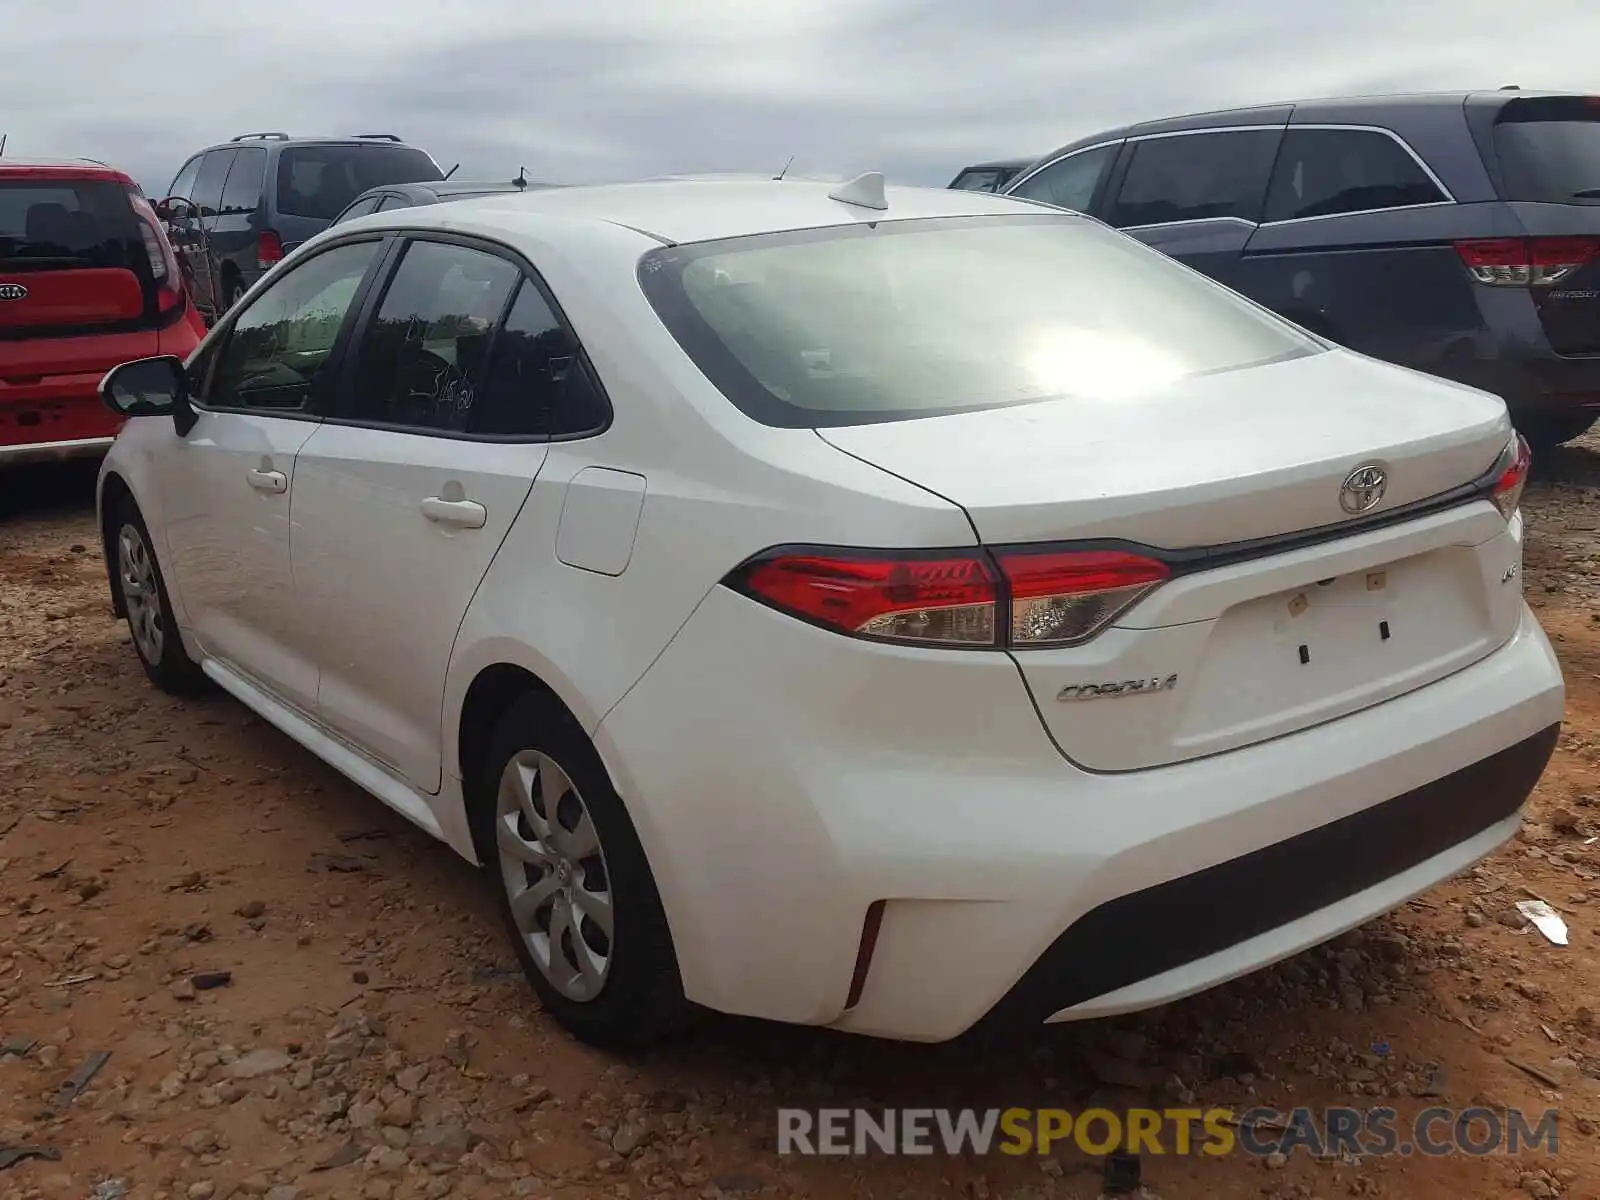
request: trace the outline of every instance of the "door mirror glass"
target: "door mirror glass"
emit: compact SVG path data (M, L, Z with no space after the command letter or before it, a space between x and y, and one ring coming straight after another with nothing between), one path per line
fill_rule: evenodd
M100 386L100 398L111 410L121 416L168 415L175 413L186 398L186 380L182 361L175 356L162 356L131 361L120 365L106 374Z

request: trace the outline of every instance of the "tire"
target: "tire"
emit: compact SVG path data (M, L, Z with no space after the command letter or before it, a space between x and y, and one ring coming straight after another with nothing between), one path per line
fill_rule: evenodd
M576 721L554 701L532 693L516 702L497 724L473 791L473 830L499 910L523 970L545 1009L579 1040L608 1051L639 1050L685 1028L695 1012L685 997L671 936L655 881L634 827L591 742ZM613 937L603 929L608 907Z
M1547 450L1576 439L1588 432L1600 418L1600 414L1585 412L1565 414L1526 416L1514 419L1514 424L1535 450L1543 449Z
M135 651L148 677L163 691L176 695L191 695L204 690L208 682L200 666L189 657L181 640L164 580L146 524L132 499L123 499L115 508L111 525L111 547L116 583Z

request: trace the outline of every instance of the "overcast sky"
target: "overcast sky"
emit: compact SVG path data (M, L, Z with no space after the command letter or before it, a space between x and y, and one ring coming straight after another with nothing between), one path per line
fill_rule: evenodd
M161 192L188 153L247 130L317 133L394 132L430 150L445 169L460 161L459 178L509 178L524 164L532 178L562 183L675 172L779 169L793 155L795 173L833 174L880 168L899 181L943 184L968 161L1041 152L1075 136L1134 119L1312 95L1515 84L1600 91L1600 5L1580 0L1350 0L1314 5L1287 0L1234 0L1228 4L1143 0L91 0L0 0L0 132L9 133L8 155L86 155L125 167L151 192Z

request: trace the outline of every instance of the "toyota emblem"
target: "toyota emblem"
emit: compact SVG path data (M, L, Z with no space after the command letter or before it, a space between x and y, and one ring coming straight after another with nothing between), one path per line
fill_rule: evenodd
M1345 512L1354 515L1363 513L1373 508L1383 499L1387 485L1387 474L1381 466L1369 463L1356 468L1344 480L1339 495L1340 503Z
M0 301L19 301L27 297L28 293L27 288L19 284L5 283L0 283Z

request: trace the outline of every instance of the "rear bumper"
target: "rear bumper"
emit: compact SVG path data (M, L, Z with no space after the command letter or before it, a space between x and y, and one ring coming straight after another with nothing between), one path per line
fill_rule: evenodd
M1012 664L998 656L942 654L868 645L791 622L718 587L594 735L655 869L689 997L713 1009L903 1039L945 1041L978 1025L1109 1015L1163 1003L1245 974L1372 919L1482 858L1516 831L1520 807L1547 760L1564 707L1564 683L1548 641L1525 605L1514 637L1487 658L1410 694L1295 734L1170 767L1094 775L1068 764L1049 741ZM880 901L882 916L857 1004L846 1010L868 912Z
M58 462L102 456L114 442L114 436L97 437L25 443L9 445L0 445L0 467L17 466L38 463Z

